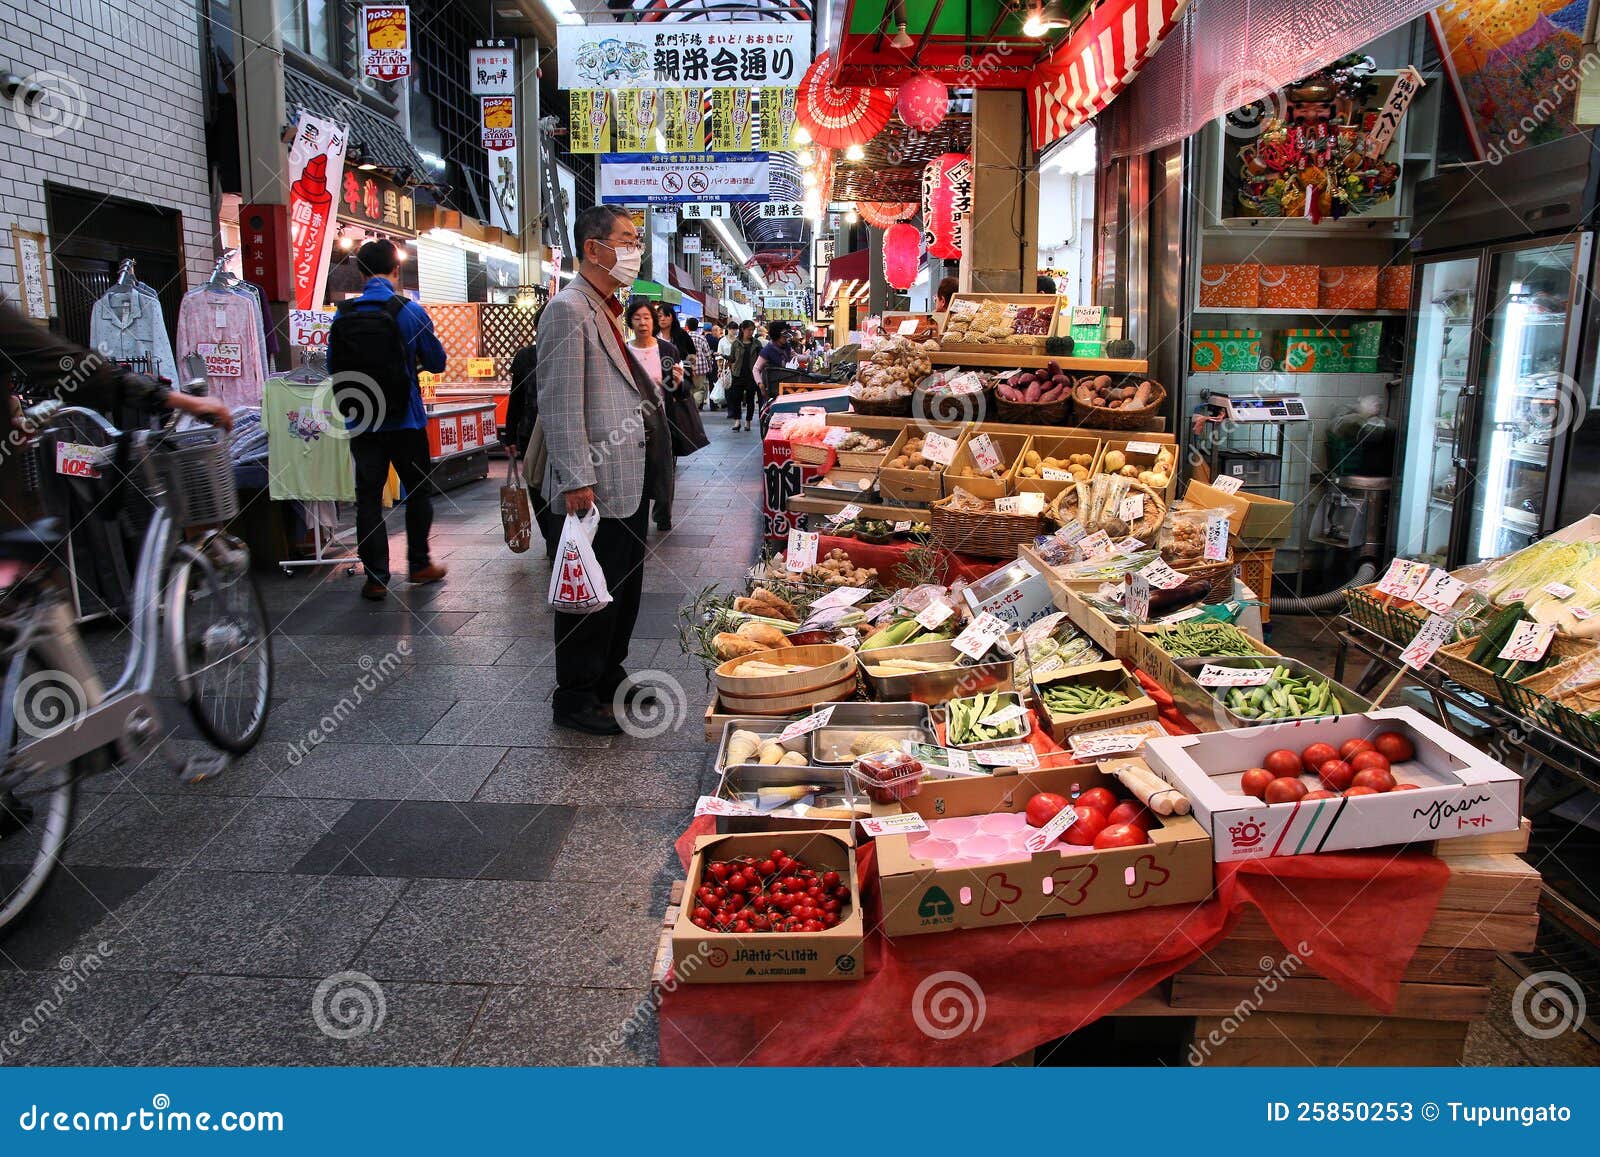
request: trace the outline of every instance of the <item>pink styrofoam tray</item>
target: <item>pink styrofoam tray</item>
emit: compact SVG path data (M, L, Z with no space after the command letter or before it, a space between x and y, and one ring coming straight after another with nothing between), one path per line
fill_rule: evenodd
M953 817L928 821L929 831L908 836L907 850L911 856L929 861L937 868L977 867L1007 860L1027 859L1033 854L1026 846L1027 837L1037 830L1028 825L1023 813L999 812L979 817ZM1069 847L1061 843L1060 850Z

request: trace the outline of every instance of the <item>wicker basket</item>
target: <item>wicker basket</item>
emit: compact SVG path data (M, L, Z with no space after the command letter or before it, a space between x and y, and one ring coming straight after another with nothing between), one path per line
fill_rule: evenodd
M819 466L826 466L837 459L835 452L829 447L823 444L804 442L791 442L791 455L796 462L806 465Z
M1426 617L1416 612L1387 605L1384 596L1377 592L1375 584L1345 590L1344 594L1347 608L1352 619L1368 630L1402 647L1408 645L1426 621Z
M850 394L849 398L852 411L859 414L881 417L911 417L913 394L908 393L902 397L891 400L866 400Z
M1073 407L1077 425L1083 428L1134 431L1142 430L1151 417L1158 417L1167 395L1164 386L1153 379L1143 378L1138 380L1149 381L1152 387L1150 403L1139 409L1110 409L1086 405L1077 400L1074 390Z
M1231 548L1226 559L1217 561L1203 560L1183 565L1173 564L1173 569L1184 575L1186 579L1204 579L1210 583L1210 589L1204 601L1215 604L1229 601L1233 596L1233 583L1235 562Z
M933 539L938 546L955 553L995 559L1015 559L1019 545L1030 542L1043 531L1043 518L1038 515L997 514L992 510L973 512L952 509L953 498L931 504L931 523Z
M1600 723L1587 717L1600 709L1600 672L1594 673L1593 681L1577 683L1571 688L1552 694L1555 688L1575 677L1583 677L1585 665L1594 666L1595 651L1591 648L1583 655L1566 659L1556 665L1507 687L1509 707L1525 718L1559 734L1573 742L1591 749L1600 748Z
M1039 426L1069 426L1073 403L1069 393L1068 397L1060 401L1047 403L1022 403L1010 401L996 394L994 406L999 421L1005 423Z
M1470 661L1469 657L1479 641L1475 638L1468 638L1442 646L1436 653L1434 659L1435 664L1455 681L1483 695L1492 701L1515 709L1516 683L1510 682L1493 672ZM1560 662L1594 653L1593 644L1558 635L1551 640L1550 651ZM1537 676L1548 672L1537 672Z

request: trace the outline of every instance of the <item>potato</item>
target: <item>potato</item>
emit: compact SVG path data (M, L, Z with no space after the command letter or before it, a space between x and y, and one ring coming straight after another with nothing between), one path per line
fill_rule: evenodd
M1126 463L1126 456L1122 450L1107 450L1103 459L1103 469L1109 473L1116 473L1122 470Z
M1043 460L1040 454L1035 450L1029 449L1024 456L1024 463L1026 466L1035 467L1039 466ZM1048 460L1051 463L1055 462L1053 458Z

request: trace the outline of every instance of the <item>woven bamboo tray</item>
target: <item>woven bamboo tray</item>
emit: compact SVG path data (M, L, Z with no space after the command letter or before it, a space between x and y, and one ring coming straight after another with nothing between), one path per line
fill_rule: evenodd
M1070 393L1064 400L1047 403L1020 403L1008 400L996 394L994 404L999 421L1007 423L1042 426L1068 426L1073 404Z
M1137 380L1149 381L1152 387L1150 402L1142 409L1110 409L1085 404L1077 398L1075 388L1072 406L1076 419L1075 424L1081 427L1094 429L1139 431L1150 417L1159 416L1167 396L1164 385L1150 378L1141 378Z
M956 553L996 559L1015 559L1019 545L1030 542L1043 531L1043 518L1038 515L999 514L992 511L970 512L951 509L952 499L945 499L930 506L932 534L935 543L945 549Z
M1410 643L1427 619L1419 613L1386 605L1383 596L1377 592L1375 585L1362 586L1344 591L1347 608L1352 618L1360 625L1391 642L1403 647Z
M1173 564L1173 569L1189 578L1200 578L1206 580L1212 585L1205 602L1220 603L1229 601L1233 595L1233 582L1235 563L1232 548L1224 560L1182 565Z
M1435 653L1434 663L1450 677L1494 702L1511 707L1517 684L1507 681L1488 669L1471 662L1468 658L1476 646L1477 638L1469 638L1445 645ZM1557 635L1551 642L1551 651L1561 661L1593 653L1592 644Z
M1582 651L1545 670L1511 684L1503 684L1508 706L1519 715L1551 730L1582 746L1593 748L1600 747L1600 722L1587 718L1591 712L1600 711L1600 670L1595 670L1596 649L1581 643ZM1575 679L1572 686L1559 692L1554 689ZM1587 670L1588 680L1582 682Z
M851 394L850 399L851 409L858 414L880 417L911 417L913 394L908 393L903 397L885 401L863 399Z

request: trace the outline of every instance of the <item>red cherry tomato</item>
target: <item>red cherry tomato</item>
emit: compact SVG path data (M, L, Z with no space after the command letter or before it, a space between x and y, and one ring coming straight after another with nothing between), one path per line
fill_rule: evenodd
M1352 782L1352 787L1368 787L1377 792L1386 792L1393 789L1396 782L1390 770L1370 767L1357 772Z
M1108 825L1131 824L1147 830L1154 825L1154 819L1144 806L1134 801L1121 801L1107 814Z
M1369 740L1359 738L1346 741L1340 748L1339 755L1341 759L1348 761L1356 754L1362 751L1373 750L1373 745Z
M1312 800L1337 798L1337 793L1333 791L1318 789L1319 790L1308 791L1302 800Z
M1342 759L1334 759L1324 762L1319 769L1318 774L1323 784L1332 791L1341 791L1349 787L1353 781L1355 771L1348 762Z
M1034 827L1044 827L1056 814L1069 805L1067 798L1057 793L1045 792L1035 794L1027 803L1025 811L1027 824Z
M1265 803L1272 804L1294 802L1306 795L1308 790L1304 782L1298 778L1279 777L1266 787L1264 797Z
M1075 802L1079 805L1093 807L1107 814L1116 806L1117 801L1115 795L1105 787L1093 787L1082 792Z
M1073 809L1077 817L1076 821L1067 829L1064 835L1066 842L1076 845L1085 846L1091 845L1096 837L1107 825L1105 813L1096 808L1075 804Z
M1149 842L1146 830L1136 825L1123 823L1108 825L1095 835L1091 845L1097 849L1108 849L1143 845Z
M1242 773L1240 789L1244 794L1260 799L1264 797L1266 787L1278 778L1271 770L1264 768L1252 768Z
M1286 749L1279 749L1269 753L1263 761L1263 767L1275 776L1298 776L1302 769L1301 756L1296 752Z
M1374 738L1373 747L1387 758L1391 764L1407 761L1415 757L1415 749L1413 743L1401 733L1390 731L1381 733Z
M1380 752L1374 750L1357 753L1349 762L1351 767L1358 772L1370 768L1377 768L1381 770L1388 770L1390 766L1390 760Z
M1379 794L1375 789L1367 786L1353 786L1342 793L1346 797L1361 796Z
M1324 742L1310 744L1302 753L1301 758L1302 766L1306 772L1316 773L1323 763L1339 758L1339 751L1329 744Z

